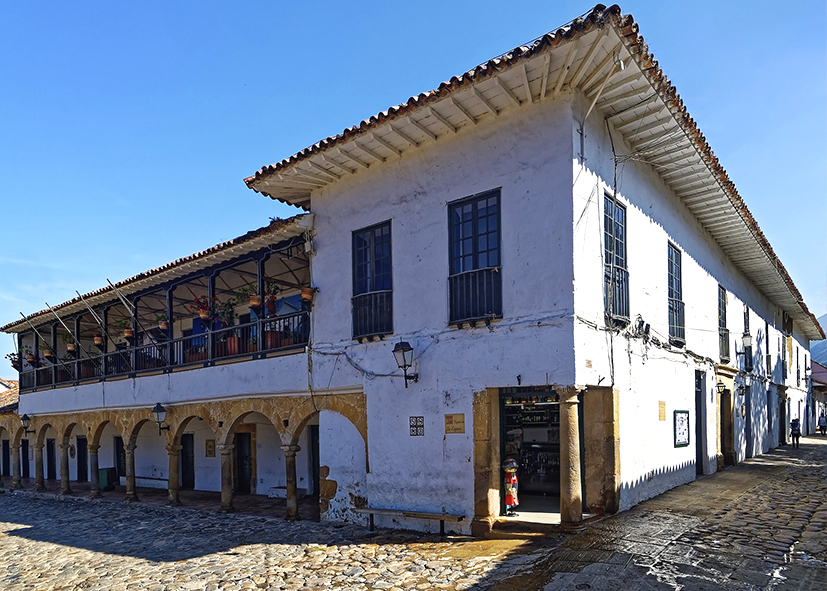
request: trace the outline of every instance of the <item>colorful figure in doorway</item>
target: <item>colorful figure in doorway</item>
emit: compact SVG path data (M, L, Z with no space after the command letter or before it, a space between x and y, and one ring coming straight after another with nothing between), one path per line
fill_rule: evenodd
M800 422L799 418L794 418L791 423L790 426L793 448L799 448L800 444L800 434L801 436Z
M507 516L516 516L517 514L512 510L519 505L518 494L518 480L517 476L518 464L515 458L508 456L502 466L505 472L504 480L505 488L505 503Z

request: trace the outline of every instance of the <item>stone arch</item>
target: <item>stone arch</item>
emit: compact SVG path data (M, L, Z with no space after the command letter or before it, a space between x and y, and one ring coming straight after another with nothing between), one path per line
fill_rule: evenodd
M294 405L294 410L289 419L290 423L289 438L285 443L292 445L296 444L300 435L308 423L323 410L338 413L350 421L359 432L364 442L366 459L368 454L367 439L367 420L365 398L364 393L344 394L319 396L312 399L304 398L301 404Z
M91 430L92 434L91 445L100 445L103 432L107 425L110 424L119 432L122 438L127 439L124 436L127 432L121 421L116 420L116 416L102 416ZM71 430L67 430L66 438L68 443L68 438L71 434Z
M138 435L143 427L151 420L147 418L140 418L127 432L127 438L125 438L125 445L136 445Z
M262 399L243 400L243 406L244 410L240 412L236 409L237 415L229 424L225 429L223 433L219 430L215 430L218 438L220 433L220 442L225 445L232 444L232 438L239 424L243 422L244 418L253 413L261 414L269 420L275 428L281 439L284 440L284 434L283 419L278 411L270 401Z
M172 445L181 445L181 437L189 425L191 421L199 419L203 420L210 428L214 434L218 434L220 430L213 422L209 414L205 412L195 412L197 413L185 415L174 423L167 422L170 426Z
M18 426L15 430L9 432L14 434L12 440L13 441L12 445L18 448L21 444L21 441L24 437L25 434L22 426Z
M70 421L60 428L56 428L57 432L62 444L68 444L71 436L75 428L82 429L82 427L80 423L76 421Z
M35 445L45 445L46 434L48 429L52 428L51 429L57 433L59 432L50 422L45 422L38 426L36 437Z

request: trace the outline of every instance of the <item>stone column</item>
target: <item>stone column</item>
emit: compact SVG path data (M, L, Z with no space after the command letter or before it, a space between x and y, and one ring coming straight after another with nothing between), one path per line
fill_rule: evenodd
M35 453L35 492L45 492L46 490L44 479L43 452L44 443L36 443L33 445Z
M179 471L180 453L182 449L182 445L167 445L166 448L168 452L168 505L181 505L179 498Z
M220 452L221 460L221 502L220 511L225 512L233 512L234 508L232 503L233 493L232 456L234 444L217 445Z
M567 531L578 531L583 528L582 511L582 488L580 464L580 442L578 412L578 395L581 389L573 386L558 389L560 397L560 465L561 493L560 497L561 513L561 527Z
M22 489L21 482L20 455L20 445L18 443L12 446L12 468L13 472L11 489Z
M296 445L283 445L281 448L285 457L286 479L286 520L299 520L297 487L296 464L296 454L301 448Z
M60 477L61 481L60 486L61 494L66 495L71 494L69 471L69 457L68 452L70 445L65 443L60 445Z
M91 487L89 496L92 499L101 497L99 473L99 458L98 453L100 446L91 444L87 446L89 454L90 466L90 479Z
M137 446L132 443L125 446L126 492L126 498L125 500L127 503L139 501L136 490L135 477L135 473L134 452Z

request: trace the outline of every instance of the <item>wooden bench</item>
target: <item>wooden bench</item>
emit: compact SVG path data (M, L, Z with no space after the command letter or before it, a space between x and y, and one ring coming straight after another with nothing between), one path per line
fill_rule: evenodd
M374 531L374 515L384 515L396 517L437 520L440 520L440 535L445 536L445 521L460 522L465 519L465 515L455 515L443 513L434 513L393 509L367 508L354 508L353 511L357 513L369 515L369 527L370 531Z

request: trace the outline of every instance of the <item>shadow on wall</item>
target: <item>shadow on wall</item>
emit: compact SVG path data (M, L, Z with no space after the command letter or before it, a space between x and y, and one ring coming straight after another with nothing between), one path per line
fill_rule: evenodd
M696 463L694 459L671 466L664 466L654 469L635 479L622 482L620 489L620 505L628 507L627 501L630 501L633 505L658 495L673 488L693 481L696 476Z

